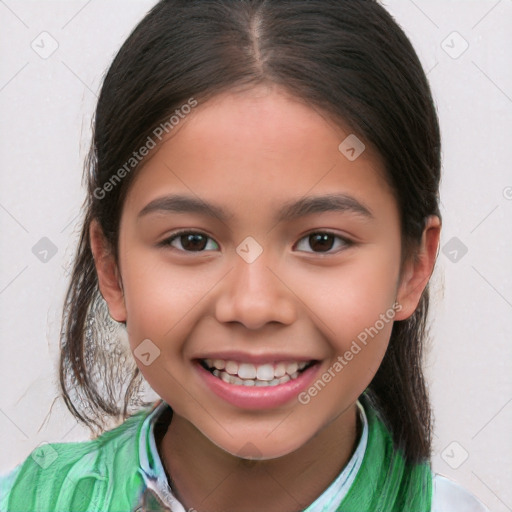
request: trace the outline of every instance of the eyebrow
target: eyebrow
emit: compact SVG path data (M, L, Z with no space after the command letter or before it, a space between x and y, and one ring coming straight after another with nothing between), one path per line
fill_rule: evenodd
M374 219L374 216L369 208L353 197L343 194L327 194L329 195L304 197L296 201L288 201L280 208L274 220L278 222L289 221L316 213L332 212L353 213L368 219ZM180 213L194 213L206 216L215 217L226 223L234 214L229 214L220 206L206 202L192 196L180 195L168 195L154 200L147 204L138 214L138 219L151 213L165 213L169 212Z

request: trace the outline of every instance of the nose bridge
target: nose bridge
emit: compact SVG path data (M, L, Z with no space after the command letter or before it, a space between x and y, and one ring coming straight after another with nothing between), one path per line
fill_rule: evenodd
M259 236L259 241L252 236L247 236L235 249L235 254L233 258L233 262L235 266L233 270L233 281L237 281L235 285L245 287L248 292L252 292L271 293L270 287L276 286L270 278L273 277L270 268L274 266L275 257L270 246L271 242L266 239L264 243Z
M217 305L217 314L219 321L236 321L244 324L249 328L256 329L269 322L291 323L295 316L295 307L293 301L293 295L278 277L275 267L275 260L270 250L266 250L254 240L247 239L237 247L233 262L234 267L228 276Z
M233 278L235 282L234 285L242 291L246 291L246 296L255 294L264 295L269 294L274 295L276 292L276 279L274 275L271 271L272 263L268 250L266 253L259 256L253 261L247 261L240 257L240 261L236 262Z

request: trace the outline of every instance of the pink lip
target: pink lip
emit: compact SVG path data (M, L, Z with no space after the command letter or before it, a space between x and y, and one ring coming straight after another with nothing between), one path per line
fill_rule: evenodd
M205 383L209 389L222 399L238 408L254 410L260 409L271 409L282 405L295 398L311 384L321 365L317 363L302 372L297 378L276 386L260 387L229 384L212 374L207 370L197 361L195 361L195 366L201 378Z

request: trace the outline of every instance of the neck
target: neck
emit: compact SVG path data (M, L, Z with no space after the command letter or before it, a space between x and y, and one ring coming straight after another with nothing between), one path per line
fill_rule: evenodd
M187 510L215 512L264 510L268 512L294 512L305 509L322 494L347 464L354 452L361 435L362 429L356 403L336 418L296 451L274 459L253 461L234 456L216 446L187 420L175 414L159 445L160 455L167 473L171 478L170 485L177 498Z

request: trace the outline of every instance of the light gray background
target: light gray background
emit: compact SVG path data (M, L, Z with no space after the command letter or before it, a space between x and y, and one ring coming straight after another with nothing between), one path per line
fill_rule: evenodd
M494 512L512 511L512 378L512 271L512 171L512 0L447 1L389 0L384 3L411 38L431 81L440 117L444 147L443 153L442 212L444 219L442 245L432 286L434 302L432 335L434 340L427 364L436 423L434 469L470 489ZM76 242L82 201L81 173L90 137L90 122L102 77L119 46L155 1L32 1L0 0L0 103L1 115L0 236L1 257L0 280L0 455L0 473L6 472L24 459L39 443L86 440L90 432L77 424L57 397L57 368L59 324L69 266ZM51 240L57 251L55 255L34 254L32 250L43 236Z

